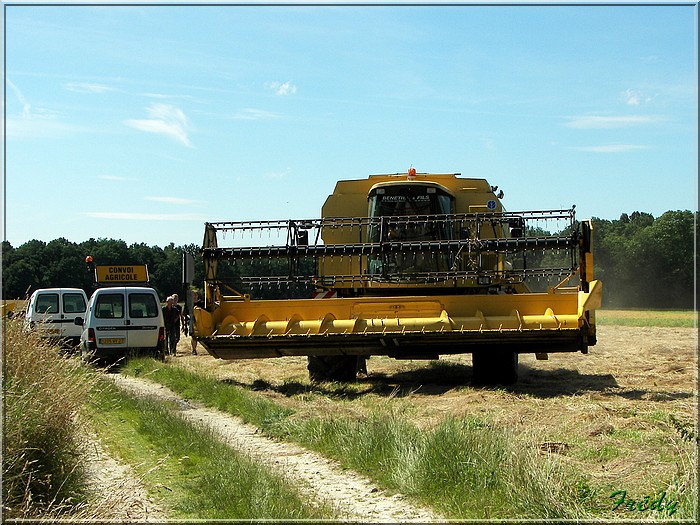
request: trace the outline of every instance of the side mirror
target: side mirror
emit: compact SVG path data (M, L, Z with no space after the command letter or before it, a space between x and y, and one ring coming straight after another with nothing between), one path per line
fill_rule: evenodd
M81 317L76 317L74 320L74 324L78 326L83 326L84 322L84 319Z

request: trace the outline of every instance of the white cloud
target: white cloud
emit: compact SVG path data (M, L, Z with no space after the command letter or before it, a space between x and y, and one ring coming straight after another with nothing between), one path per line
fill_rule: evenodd
M165 94L157 93L144 93L141 95L148 98L165 99L174 98L170 96Z
M109 91L113 91L113 88L103 84L74 82L64 84L64 88L70 91L81 93L103 93Z
M622 94L623 99L627 105L637 106L643 103L648 103L652 101L654 97L649 96L641 92L630 89L626 89Z
M573 117L565 126L578 129L616 128L656 123L664 119L652 116L582 116L580 117Z
M252 120L275 119L279 118L282 116L278 113L257 109L251 108L246 108L231 117L235 120Z
M130 177L120 177L117 175L98 175L97 177L98 179L114 181L118 182L122 182L130 180L138 180Z
M275 81L271 82L268 82L265 84L267 88L273 90L277 95L284 96L295 94L297 90L297 87L289 81L282 83Z
M290 172L291 171L288 167L285 171L277 172L266 172L263 176L268 179L280 179L284 178L288 176Z
M22 113L23 117L29 117L31 112L31 106L27 100L17 86L8 79L6 81L8 86L11 88L22 107Z
M146 196L145 200L164 203L168 204L183 205L188 205L197 203L197 201L190 199L176 197L160 196Z
M621 153L640 150L648 149L648 146L642 145L618 144L612 145L588 146L577 147L573 148L579 151L589 152L604 153Z
M174 139L188 147L194 147L188 138L187 130L189 126L187 118L182 110L174 106L167 104L153 103L146 109L151 119L133 119L124 121L124 124L137 130L153 133L162 134Z
M206 220L202 215L184 213L168 214L156 214L140 213L118 212L86 212L85 215L91 218L103 219L122 220L153 221L177 221L190 222L194 221L201 222Z
M22 92L10 79L6 79L6 83L21 106L21 113L17 114L7 115L5 120L7 133L7 136L11 138L55 138L64 136L68 133L78 130L75 126L71 126L60 120L60 115L58 112L43 108L33 108L29 101Z

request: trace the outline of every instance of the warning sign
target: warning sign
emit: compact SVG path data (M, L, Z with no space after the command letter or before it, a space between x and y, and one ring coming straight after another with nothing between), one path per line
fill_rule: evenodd
M96 282L107 284L128 284L147 283L149 279L147 265L95 265Z

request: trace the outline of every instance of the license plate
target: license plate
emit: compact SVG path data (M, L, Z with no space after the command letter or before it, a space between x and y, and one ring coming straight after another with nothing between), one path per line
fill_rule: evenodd
M112 345L123 344L124 342L124 338L103 338L99 339L100 344L107 345Z
M43 333L46 334L59 334L61 329L55 328L52 329L47 329L43 330Z

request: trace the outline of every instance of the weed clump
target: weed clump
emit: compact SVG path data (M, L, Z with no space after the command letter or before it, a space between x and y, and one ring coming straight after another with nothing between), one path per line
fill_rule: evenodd
M80 428L80 411L93 383L92 375L76 359L63 355L57 346L40 338L34 333L24 331L21 320L3 319L3 435L2 476L3 518L10 519L60 517L74 514L85 502L86 487Z

